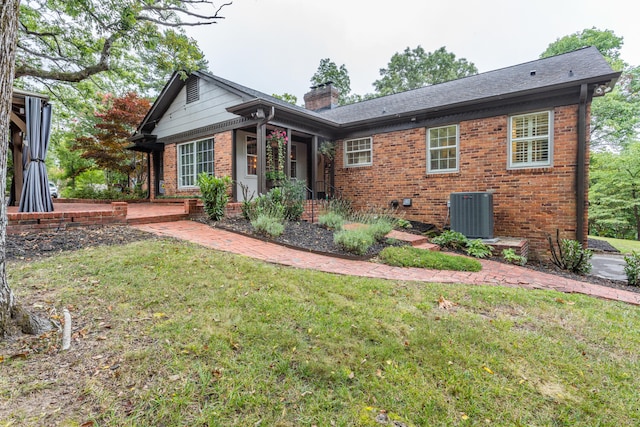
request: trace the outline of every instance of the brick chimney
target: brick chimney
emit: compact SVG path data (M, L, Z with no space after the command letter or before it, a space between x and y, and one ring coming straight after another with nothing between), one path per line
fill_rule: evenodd
M312 87L310 92L306 93L304 96L305 108L314 111L318 111L335 108L338 104L339 94L339 90L333 86L332 82L327 82L320 85Z

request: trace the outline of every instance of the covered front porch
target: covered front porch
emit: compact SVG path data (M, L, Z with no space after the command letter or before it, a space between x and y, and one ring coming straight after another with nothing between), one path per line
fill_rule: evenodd
M234 182L233 199L240 202L268 192L272 188L278 185L278 181L286 178L305 182L308 199L323 199L334 196L332 158L326 153L330 151L323 148L333 144L331 136L318 130L306 127L304 123L297 123L288 116L286 109L261 104L247 103L227 109L252 121L233 131L233 162L232 167Z

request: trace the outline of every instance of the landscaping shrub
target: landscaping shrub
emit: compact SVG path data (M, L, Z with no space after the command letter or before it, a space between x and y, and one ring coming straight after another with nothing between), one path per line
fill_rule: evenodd
M217 177L203 172L198 175L197 180L201 193L205 211L209 218L215 221L217 221L223 218L225 213L225 208L229 200L228 191L232 181L229 176Z
M249 219L253 221L260 215L264 215L281 220L284 220L285 216L285 207L283 203L282 190L278 187L272 189L265 195L261 195L256 198L255 202L252 202L253 206L249 211Z
M375 241L371 233L364 228L357 228L357 229L337 231L334 235L334 242L346 251L360 255L364 255L367 251L375 242Z
M318 216L318 224L329 229L341 230L345 220L341 215L332 211L330 211L325 214Z
M568 239L560 239L559 234L559 230L556 231L556 242L555 247L551 236L547 236L551 251L553 263L560 268L578 274L586 274L590 272L592 267L590 260L593 254L591 250L583 248L581 243L577 241Z
M493 247L483 242L479 239L475 239L467 242L467 247L465 250L467 254L476 258L486 258L492 256Z
M508 248L510 249L504 249L502 252L502 256L507 263L524 266L527 262L527 258L516 254L514 249Z
M75 189L66 189L63 193L65 198L91 199L96 200L113 200L117 201L136 200L141 199L146 197L146 191L139 190L131 191L123 191L112 189L97 190L90 185L88 185L81 188Z
M465 248L467 245L468 239L461 233L450 230L446 230L438 236L432 238L431 241L433 243L446 248L457 250Z
M389 232L393 230L393 224L392 220L386 217L380 217L369 225L366 230L373 236L374 240L378 241L382 241Z
M293 221L299 220L303 215L306 199L307 191L306 186L304 181L298 180L285 179L280 181L281 196L281 201L284 207L284 216L286 220Z
M460 256L453 255L421 249L409 246L402 246L400 247L387 247L380 252L379 257L383 263L394 266L405 267L412 267L442 270L465 271L471 271L475 272L481 270L481 264L476 260Z
M630 255L624 256L624 259L626 264L624 268L627 278L629 285L636 286L640 286L640 252L632 251Z
M266 214L259 214L255 220L251 221L251 224L257 232L272 237L277 237L281 235L284 231L285 227L280 218L271 217Z

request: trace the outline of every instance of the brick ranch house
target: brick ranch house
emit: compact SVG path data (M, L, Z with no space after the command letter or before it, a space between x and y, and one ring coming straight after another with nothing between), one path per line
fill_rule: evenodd
M183 80L176 74L170 79L133 136L133 149L150 153L151 197L197 195L196 176L201 171L234 178L233 199L243 201L242 183L253 195L267 192L265 172L266 137L274 128L287 132L290 142L286 147L285 173L292 178L305 180L316 198L336 193L353 202L356 207L398 205L405 218L431 223L441 228L448 223L450 193L485 192L492 195L495 235L528 239L530 258L544 257L549 252L545 237L559 229L562 236L586 242L587 226L590 106L593 97L609 92L621 73L614 72L595 47L588 47L573 52L345 106L337 106L338 91L329 84L314 88L304 96L306 109L205 72L195 72ZM319 151L324 142L335 142L335 158L331 163Z

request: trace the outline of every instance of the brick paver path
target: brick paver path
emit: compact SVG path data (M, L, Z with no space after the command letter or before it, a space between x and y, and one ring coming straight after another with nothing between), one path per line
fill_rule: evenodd
M193 242L217 250L239 254L277 264L338 274L398 280L446 283L483 284L551 290L569 293L578 293L640 305L640 294L587 283L497 262L482 260L483 269L479 272L459 272L395 267L364 261L343 259L296 250L218 229L212 228L207 225L192 221L179 221L151 224L136 225L135 228L163 236L169 236Z

